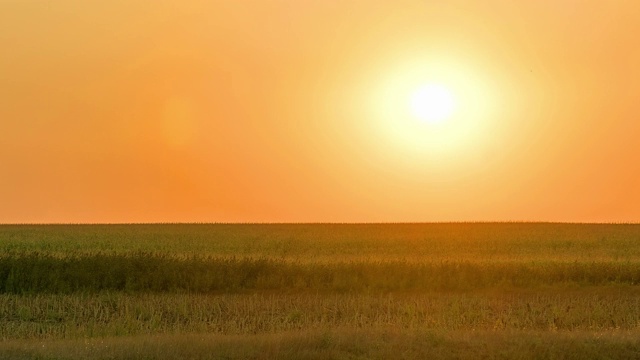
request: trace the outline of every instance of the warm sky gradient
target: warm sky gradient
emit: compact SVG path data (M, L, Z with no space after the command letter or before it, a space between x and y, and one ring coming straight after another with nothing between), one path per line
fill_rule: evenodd
M508 220L602 222L640 222L640 1L558 0L395 1L281 0L170 1L2 0L0 4L0 223L31 222L277 222L479 221ZM458 111L445 128L428 126L406 116L407 92L431 80L447 85L457 94Z

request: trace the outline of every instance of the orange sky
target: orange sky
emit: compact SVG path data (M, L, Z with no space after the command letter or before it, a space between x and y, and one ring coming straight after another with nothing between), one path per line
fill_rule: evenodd
M170 1L37 1L7 0L0 3L0 222L261 222L496 221L509 220L601 222L640 222L640 1L559 0L539 1L484 0L470 1L342 1L334 0ZM446 131L410 124L403 114L404 91L430 78L450 83L460 93L458 115Z

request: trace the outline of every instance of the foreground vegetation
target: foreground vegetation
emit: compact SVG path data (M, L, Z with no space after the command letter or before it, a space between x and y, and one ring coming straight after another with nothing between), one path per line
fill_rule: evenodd
M392 327L397 329L472 330L496 331L501 330L576 331L640 330L640 289L602 287L562 291L552 290L540 291L389 294L278 294L199 295L187 294L124 294L120 293L57 295L0 295L0 337L6 339L63 339L102 336L136 335L164 333L217 333L234 335L283 332L303 329L366 328Z
M354 359L523 359L570 359L574 360L593 359L640 359L640 333L615 331L602 333L520 331L487 332L416 330L400 330L396 328L366 329L350 329L310 330L274 334L240 335L199 334L195 335L164 335L129 337L81 339L49 342L37 341L6 341L0 348L0 357L20 360L25 359L142 359Z
M242 358L640 358L640 225L514 224L389 224L385 225L106 225L0 226L0 358L167 358Z

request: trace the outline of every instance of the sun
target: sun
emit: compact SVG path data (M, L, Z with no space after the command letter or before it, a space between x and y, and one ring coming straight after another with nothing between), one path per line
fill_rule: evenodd
M412 93L409 100L409 105L411 113L414 117L422 121L433 124L438 124L450 118L456 109L456 100L451 90L444 86L436 83L430 83L422 86Z
M498 121L502 103L498 97L497 80L489 78L478 66L450 57L435 59L425 55L388 65L374 77L365 92L367 96L362 104L366 109L368 116L364 117L367 127L371 130L368 134L372 148L380 152L380 156L400 164L414 164L419 170L428 163L444 167L462 164L468 159L473 159L491 146L496 136L502 136L502 127Z

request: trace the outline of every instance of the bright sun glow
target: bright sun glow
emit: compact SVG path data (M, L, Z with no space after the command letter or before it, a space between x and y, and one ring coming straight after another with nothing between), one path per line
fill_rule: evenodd
M387 156L396 161L406 162L410 159L415 159L415 167L425 166L425 163L463 164L465 157L471 158L483 152L482 148L498 137L497 126L493 122L493 116L497 108L495 93L480 71L453 59L434 59L416 57L412 60L400 63L393 67L389 67L382 77L378 79L377 87L372 91L373 101L369 102L374 127L376 131L374 144L384 150L382 155ZM384 146L380 146L381 141L387 142Z
M451 91L447 88L438 84L428 84L416 90L411 96L410 105L412 114L419 119L431 123L439 123L449 118L455 110L456 101Z

